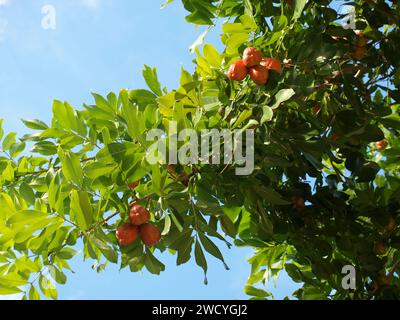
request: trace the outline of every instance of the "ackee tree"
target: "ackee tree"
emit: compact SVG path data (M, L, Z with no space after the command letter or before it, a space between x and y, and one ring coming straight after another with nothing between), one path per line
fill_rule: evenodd
M166 268L161 261L164 254L176 254L178 266L193 258L207 277L207 255L215 256L227 267L218 245L251 246L255 255L250 259L251 273L244 291L255 300L272 297L262 286L284 270L303 287L292 294L299 299L370 299L399 298L400 235L399 231L400 189L399 165L400 161L400 74L398 54L400 50L399 5L397 1L354 1L354 29L344 24L339 1L182 0L189 23L206 26L206 30L195 43L196 68L193 74L182 69L179 88L168 92L158 81L156 69L145 66L143 74L149 89L125 90L102 97L94 93L94 103L75 110L68 102L53 101L53 122L47 124L39 120L23 121L33 132L16 139L16 133L0 134L2 144L0 162L0 294L24 293L24 298L39 299L39 289L45 297L58 298L54 282L65 284L69 261L76 253L76 246L82 244L84 257L94 261L93 268L102 272L108 263L118 263L134 272L145 269L157 275ZM150 164L145 157L152 143L145 139L148 130L160 129L166 132L165 141L177 133L168 131L172 121L181 129L255 130L255 169L249 176L237 176L234 171L237 165L191 164ZM220 52L202 41L220 18L224 19L221 34L224 50ZM354 267L355 283L350 288L343 285L344 267Z

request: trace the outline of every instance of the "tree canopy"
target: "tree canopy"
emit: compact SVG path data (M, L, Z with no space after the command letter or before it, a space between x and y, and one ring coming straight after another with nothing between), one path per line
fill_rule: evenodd
M192 46L196 68L192 74L182 68L179 88L169 91L159 83L156 69L145 65L143 72L148 88L113 92L104 97L93 93L94 102L76 109L67 102L53 101L53 120L49 125L40 120L24 120L26 127L34 131L18 138L16 133L5 133L0 128L0 294L24 293L24 299L58 298L55 283L66 284L69 261L77 253L76 246L82 241L84 258L93 261L93 268L99 272L104 270L108 263L116 263L135 272L145 269L156 275L164 271L163 254L175 254L178 266L193 258L207 277L207 260L212 255L228 268L218 246L248 246L254 248L254 255L250 260L250 274L245 291L252 299L267 299L273 297L263 286L284 270L294 281L303 284L292 296L299 299L368 299L399 298L400 236L399 232L400 188L399 166L400 162L400 74L398 54L400 50L399 5L397 1L356 1L349 3L354 9L354 29L344 23L339 1L183 0L188 23L205 26L205 31ZM158 128L167 132L166 141L175 133L167 131L172 120L180 129L254 129L255 171L247 176L235 175L236 165L199 164L170 166L166 164L150 164L145 157L152 143L144 139L147 131ZM250 46L282 62L282 72L271 72L267 85L258 86L247 77L243 82L230 81L226 74L229 67ZM151 212L151 221L161 229L162 239L155 247L144 246L139 239L127 247L120 247L115 236L116 227L127 221L132 203L140 204ZM206 44L206 34L218 24L219 19L223 20L221 38L225 50L219 52L210 44ZM356 284L354 289L343 288L344 266L354 266L356 273Z

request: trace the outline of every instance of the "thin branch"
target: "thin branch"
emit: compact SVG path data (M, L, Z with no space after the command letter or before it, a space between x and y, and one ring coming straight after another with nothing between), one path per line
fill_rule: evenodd
M24 173L25 174L18 174L14 176L17 178L19 178L31 175L38 175L46 173L51 169L57 170L57 171L61 169L61 166L57 166L55 167L54 167L37 171ZM82 164L91 161L95 160L97 158L95 157L91 157L84 159L79 162Z

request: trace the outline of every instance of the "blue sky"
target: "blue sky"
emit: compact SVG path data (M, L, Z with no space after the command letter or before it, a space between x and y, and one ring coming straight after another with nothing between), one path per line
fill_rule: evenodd
M122 88L145 88L141 73L144 64L157 67L160 81L170 89L175 88L178 82L181 65L189 70L193 69L191 54L188 49L202 30L186 23L184 19L185 13L179 0L160 11L160 0L143 1L121 0L33 0L29 1L11 0L0 0L0 118L4 118L4 129L22 134L26 132L19 119L38 118L50 122L52 99L66 100L77 107L92 102L90 92L106 94L110 91L118 92ZM91 269L91 262L82 263L82 255L78 255L71 263L76 274L68 274L67 285L58 287L60 299L234 299L247 298L243 291L250 269L247 259L251 256L251 250L235 248L228 250L220 244L231 271L225 271L223 265L209 256L209 286L203 285L202 271L192 262L180 267L175 266L175 257L162 254L161 259L168 268L161 276L152 276L145 271L134 274L127 271L120 272L116 266L109 265L104 273L98 274ZM56 30L44 30L41 25L42 17L42 5L52 4L56 10ZM273 290L277 298L281 298L293 291L296 286L284 275L279 282L279 290ZM207 41L221 48L217 30L209 35Z

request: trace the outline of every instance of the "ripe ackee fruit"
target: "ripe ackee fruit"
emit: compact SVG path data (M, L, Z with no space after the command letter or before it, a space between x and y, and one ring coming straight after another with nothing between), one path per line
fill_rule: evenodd
M298 197L294 197L292 198L292 202L293 208L294 208L298 210L304 210L306 206L305 207L305 202L304 198L297 196Z
M129 217L130 219L131 224L138 226L148 223L150 219L150 215L149 211L145 208L137 204L134 204L131 208Z
M353 53L353 58L358 59L356 60L360 60L364 57L367 50L366 47L356 47L356 49Z
M258 65L250 68L249 72L250 76L255 83L260 86L267 84L269 78L269 74L268 70L264 67L260 65Z
M390 215L388 222L388 223L385 227L386 231L389 233L391 233L396 229L397 225L395 217L391 216Z
M133 225L129 223L125 223L118 227L117 231L116 232L116 237L120 246L127 246L134 242L136 239L139 232L139 231L138 227Z
M140 181L135 181L137 182L133 182L128 185L129 189L133 190L134 189L140 184Z
M363 33L359 30L355 30L354 32L357 36L356 46L359 47L364 47L366 46L368 41L365 37Z
M382 151L386 149L388 145L388 143L385 139L380 141L379 141L375 143L376 149L380 151Z
M152 224L145 224L141 226L140 225L139 231L140 229L140 235L144 244L147 246L153 246L159 242L161 238L161 233L158 227Z
M237 61L231 65L228 71L228 78L231 80L240 81L244 80L248 73L248 70L246 66L242 60L238 60L240 61Z
M272 58L265 58L259 63L263 66L269 70L272 70L277 72L280 73L282 69L281 63L276 59Z
M249 47L247 48L246 48L243 54L243 59L244 65L248 67L252 67L260 64L260 63L262 59L262 54L260 51L253 47Z

